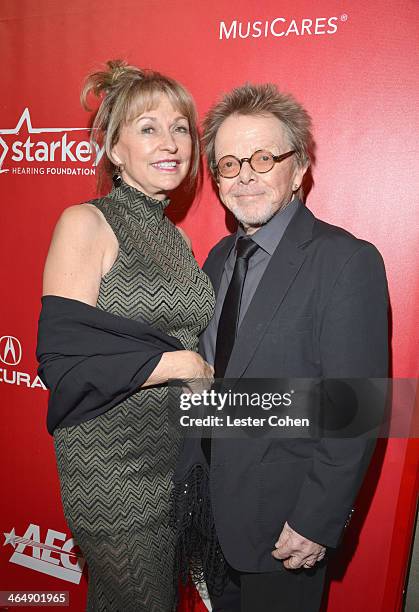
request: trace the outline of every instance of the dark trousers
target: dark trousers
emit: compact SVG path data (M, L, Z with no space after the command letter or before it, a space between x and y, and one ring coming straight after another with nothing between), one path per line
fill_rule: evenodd
M213 612L318 612L321 604L327 562L323 561L311 569L287 570L283 568L276 572L268 573L242 573L230 568L228 581L222 595L216 597L210 596Z

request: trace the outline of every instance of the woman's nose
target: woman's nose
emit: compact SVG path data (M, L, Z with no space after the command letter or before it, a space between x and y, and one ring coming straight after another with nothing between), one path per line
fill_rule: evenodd
M165 150L173 151L173 152L177 150L178 146L174 137L174 136L171 131L167 130L169 131L163 133L161 142L160 147L161 148Z

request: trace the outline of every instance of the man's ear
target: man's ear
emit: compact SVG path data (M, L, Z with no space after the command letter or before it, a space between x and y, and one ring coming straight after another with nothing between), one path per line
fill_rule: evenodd
M297 166L294 172L293 183L298 183L300 186L302 182L305 174L311 164L307 163L303 166Z

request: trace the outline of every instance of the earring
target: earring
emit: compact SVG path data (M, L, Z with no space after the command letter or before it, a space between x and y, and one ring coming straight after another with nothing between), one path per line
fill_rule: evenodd
M114 173L112 177L112 180L115 187L120 187L122 183L122 175L121 177L122 167L120 166L116 166L115 169Z

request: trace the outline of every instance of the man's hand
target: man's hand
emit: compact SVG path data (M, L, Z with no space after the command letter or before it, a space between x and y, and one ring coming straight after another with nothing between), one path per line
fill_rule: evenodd
M279 560L284 560L284 567L288 569L309 568L313 567L317 561L321 561L324 557L326 552L326 548L306 538L295 531L286 522L275 546L275 550L271 552L273 557Z

